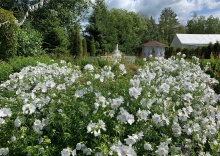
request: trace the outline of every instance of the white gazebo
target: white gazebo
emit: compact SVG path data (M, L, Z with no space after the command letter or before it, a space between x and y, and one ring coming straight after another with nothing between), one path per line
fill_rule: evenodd
M152 41L142 44L142 53L144 57L148 59L152 57L164 57L165 53L165 47L166 47L168 46L164 44L156 41Z

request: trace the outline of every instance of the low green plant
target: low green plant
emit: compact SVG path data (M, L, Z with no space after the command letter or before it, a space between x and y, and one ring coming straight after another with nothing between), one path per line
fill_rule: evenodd
M9 79L9 75L13 73L13 69L11 65L6 62L2 61L0 63L0 84L3 80L4 81Z

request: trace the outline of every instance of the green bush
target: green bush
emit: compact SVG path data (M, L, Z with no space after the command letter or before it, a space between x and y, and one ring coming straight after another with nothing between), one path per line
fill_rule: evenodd
M20 72L22 68L28 66L28 65L35 66L36 66L37 62L37 60L33 57L15 57L11 59L10 58L9 62L11 65L14 73L15 72Z
M99 67L103 68L104 66L108 66L109 65L109 61L107 61L107 60L102 58L98 58L97 61Z
M8 22L5 24L1 24L0 29L0 59L5 60L9 59L9 58L14 56L15 54L16 56L17 48L17 43L18 45L17 36L17 32L19 28L18 25L15 24L15 18L13 15L13 13L8 11L1 8L0 9L0 23L3 23Z
M11 65L3 61L1 62L0 63L0 82L4 81L8 79L10 74L13 72L12 67Z
M19 41L17 55L20 56L34 56L44 54L44 51L42 49L42 43L43 39L41 34L35 30L31 29L27 30L19 30L18 33L18 43Z
M27 66L36 66L38 61L39 62L44 63L48 65L52 63L52 62L56 62L57 62L58 58L54 59L54 60L55 61L51 61L53 60L53 58L48 55L43 55L39 56L33 57L28 56L30 57L26 57L18 56L20 57L15 57L9 60L9 64L12 66L13 72L20 72L22 68L26 67Z

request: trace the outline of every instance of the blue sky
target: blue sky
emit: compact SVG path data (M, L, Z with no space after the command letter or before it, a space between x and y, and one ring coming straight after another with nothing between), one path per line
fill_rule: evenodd
M177 15L179 20L181 24L186 24L187 20L191 19L192 15L195 13L200 16L201 15L207 17L211 15L220 19L220 0L105 0L107 5L109 9L116 8L127 9L125 10L139 12L144 15L153 16L156 20L157 21L160 15L162 10L166 7L171 7L171 8Z

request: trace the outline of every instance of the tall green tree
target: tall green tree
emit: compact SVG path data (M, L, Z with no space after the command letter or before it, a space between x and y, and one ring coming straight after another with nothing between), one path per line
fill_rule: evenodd
M156 24L155 20L152 16L148 19L147 17L146 21L147 27L148 28L146 32L146 36L145 34L146 37L144 39L145 43L147 41L151 41L155 40L158 41L160 40L160 36L158 24Z
M98 53L103 53L101 52L107 51L107 49L105 43L105 38L104 34L106 34L106 26L105 24L108 19L106 16L107 16L107 11L108 13L106 2L105 4L105 0L95 0L95 2L92 7L93 11L90 17L88 18L89 24L86 28L86 32L88 32L90 36L90 39L94 38L95 44L96 44L96 48Z
M162 42L167 42L165 43L169 44L171 43L173 39L175 34L177 33L177 29L179 26L179 22L177 16L177 14L169 7L162 10L159 20L159 31L162 37Z
M103 7L104 12L103 14L99 13L96 18L96 13L92 13L91 19L101 19L94 23L94 20L88 20L91 22L87 28L86 29L87 33L88 33L90 38L94 38L96 45L97 51L98 53L107 52L111 52L115 50L116 43L117 44L119 44L120 50L125 53L129 54L133 54L139 52L140 52L140 46L142 42L145 33L147 29L146 22L141 16L136 13L132 12L129 12L125 10L117 9L107 10Z
M206 19L205 16L199 16L196 14L195 13L191 20L188 20L186 27L187 29L187 33L192 34L219 34L220 32L220 21L218 17L214 18L212 15L210 16Z
M72 55L79 58L83 56L83 50L82 43L82 39L79 28L75 28L73 27L71 28L70 39L70 50Z
M90 49L91 53L90 51L91 55L91 56L95 56L96 54L96 48L94 38L92 38L90 45Z
M87 43L86 38L83 38L82 43L83 51L83 55L86 56L87 54Z

